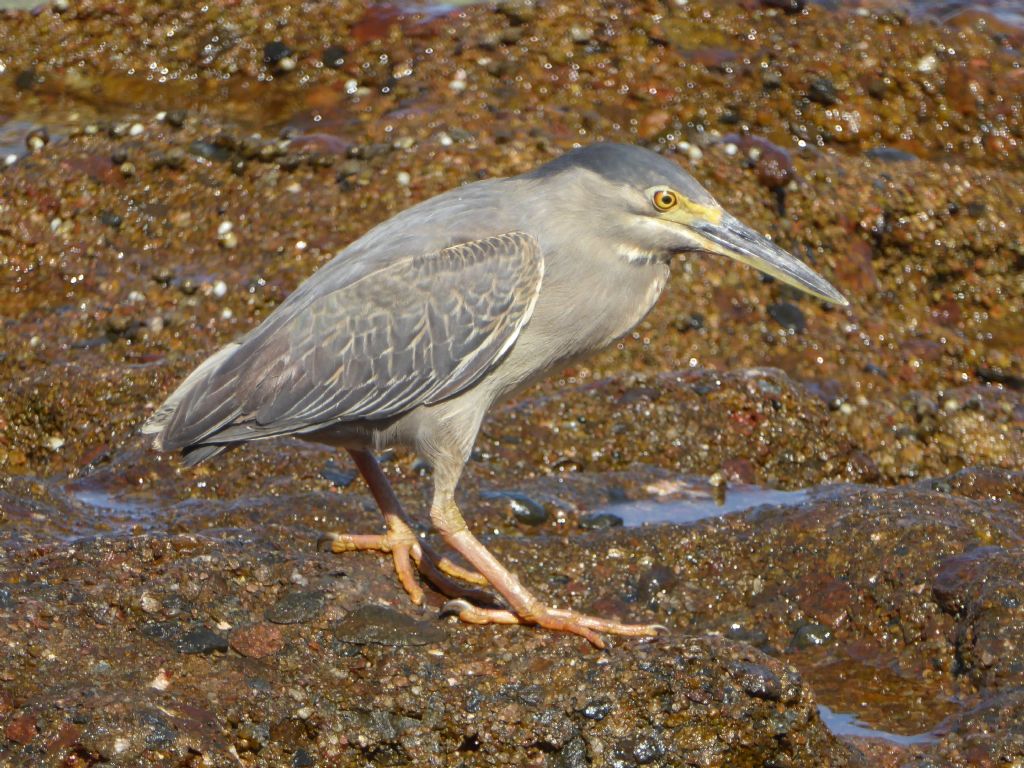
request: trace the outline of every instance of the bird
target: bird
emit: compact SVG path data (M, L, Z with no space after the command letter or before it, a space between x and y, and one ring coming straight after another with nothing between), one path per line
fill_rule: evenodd
M618 340L646 316L665 288L676 256L700 253L738 261L826 302L846 306L844 295L808 266L724 210L703 186L669 157L635 145L600 142L569 151L521 175L475 181L420 202L367 231L318 269L257 326L209 356L157 408L142 427L156 450L181 452L185 465L194 465L244 443L289 435L347 450L384 516L384 533L326 533L323 540L332 552L375 551L391 555L398 580L415 605L425 601L419 577L449 599L445 612L471 624L524 624L578 635L603 649L606 634L650 639L665 630L658 624L630 624L544 604L473 535L456 503L455 492L485 415L493 405ZM410 447L432 470L433 492L429 515L434 531L468 566L434 549L415 530L376 458L384 450Z

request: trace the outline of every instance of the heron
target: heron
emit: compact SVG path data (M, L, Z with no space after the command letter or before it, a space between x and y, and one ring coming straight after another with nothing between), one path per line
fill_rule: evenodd
M603 648L605 634L652 638L664 629L656 624L631 624L544 604L472 533L456 503L456 489L487 410L542 378L614 343L647 315L665 288L673 261L680 255L699 253L732 258L823 301L846 306L846 298L814 270L730 214L688 173L666 156L638 146L600 143L572 150L522 175L476 181L418 203L369 230L316 271L255 328L207 357L173 392L142 426L156 449L181 452L185 465L195 465L243 443L288 435L347 450L385 518L383 533L329 533L324 537L333 553L369 550L390 554L399 582L415 605L425 601L421 579L450 599L446 611L471 624L525 624L576 634ZM413 449L432 469L433 494L429 514L433 529L463 562L443 554L418 535L375 456L395 446ZM501 598L487 600L486 585Z

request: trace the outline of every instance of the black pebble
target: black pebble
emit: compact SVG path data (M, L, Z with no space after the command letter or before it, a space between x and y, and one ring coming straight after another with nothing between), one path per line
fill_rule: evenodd
M291 624L306 623L317 617L322 611L326 602L326 593L320 589L311 591L293 592L282 597L272 606L265 611L265 617L268 621L279 624Z
M787 302L783 302L770 305L767 310L770 317L777 321L783 327L795 333L802 333L806 327L806 319L804 314L799 308L792 304Z
M605 512L603 513L589 513L582 515L579 519L579 528L587 530L600 530L615 527L619 527L623 525L623 519L615 514Z
M814 77L808 84L807 98L814 102L827 106L835 104L839 101L838 91L830 79L823 77Z
M264 63L270 65L276 64L283 59L292 55L292 51L283 41L274 41L266 44L263 49Z
M323 65L331 69L338 69L344 64L346 52L340 45L331 45L324 50L322 57Z

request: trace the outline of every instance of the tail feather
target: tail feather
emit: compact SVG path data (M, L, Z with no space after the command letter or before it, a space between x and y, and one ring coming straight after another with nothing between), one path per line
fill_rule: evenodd
M141 433L154 435L153 446L159 450L182 448L189 463L197 463L223 450L225 446L197 445L198 440L187 440L182 442L177 434L184 428L191 433L194 425L182 422L179 410L186 399L202 389L216 373L218 368L241 346L237 343L231 343L220 349L208 358L192 372L150 417L141 428Z

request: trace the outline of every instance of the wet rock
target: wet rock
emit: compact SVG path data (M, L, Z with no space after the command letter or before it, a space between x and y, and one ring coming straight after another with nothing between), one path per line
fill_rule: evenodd
M0 610L11 610L15 608L16 603L9 589L0 587Z
M437 625L429 622L416 620L391 608L379 605L365 605L351 612L333 626L334 636L339 640L356 645L417 646L441 642L446 635L443 629Z
M940 563L932 588L936 601L943 610L953 614L962 613L968 605L978 581L983 579L991 565L991 559L1006 552L1000 547L987 546L975 548L961 554L946 559Z
M265 611L265 617L268 621L278 624L299 624L311 622L321 614L326 604L327 594L324 590L295 591L282 597L272 606Z
M260 623L234 630L229 637L229 644L231 649L244 656L260 659L275 654L284 647L284 637L280 628L271 624Z

